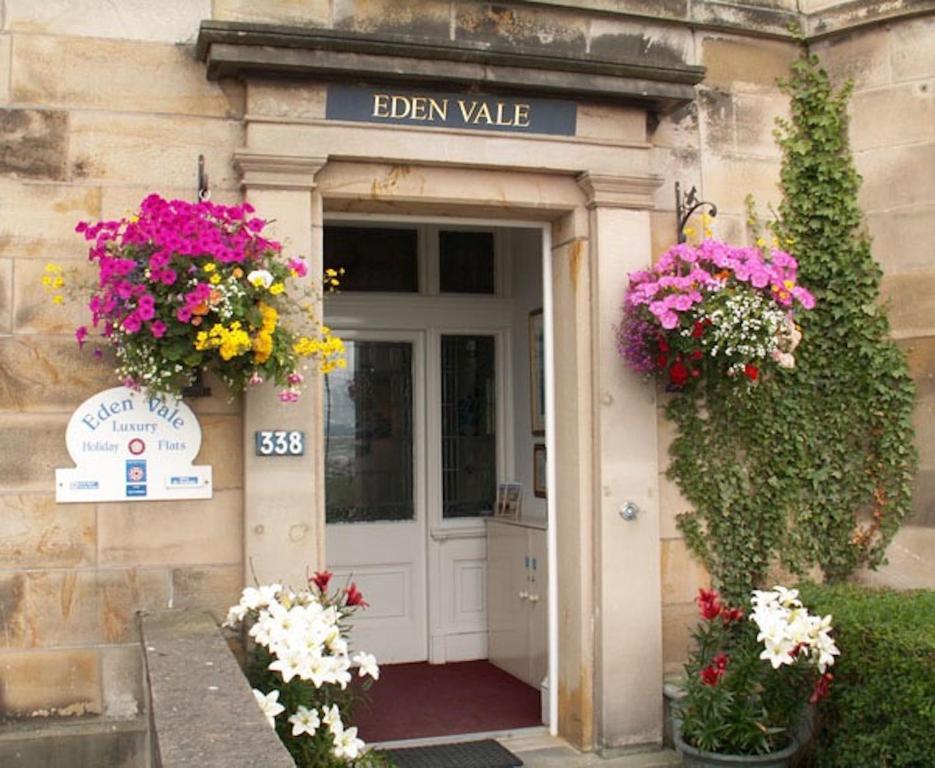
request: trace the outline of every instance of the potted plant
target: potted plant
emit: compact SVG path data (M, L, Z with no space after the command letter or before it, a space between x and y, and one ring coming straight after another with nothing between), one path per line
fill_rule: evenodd
M323 570L311 577L307 588L294 591L279 584L245 588L238 604L229 610L225 626L242 629L249 640L247 674L259 707L301 768L358 768L387 765L382 757L368 749L355 728L349 722L355 701L380 675L375 656L365 652L350 653L347 618L367 605L355 583L329 593L331 573ZM359 684L352 687L355 667Z
M716 240L704 240L698 245L683 243L670 248L651 269L630 274L622 322L617 330L619 351L630 367L638 373L659 375L670 389L683 391L704 375L729 376L754 386L764 372L792 368L795 364L794 352L802 337L794 320L796 310L814 308L813 294L797 283L797 260L779 248L735 247Z
M178 398L202 370L213 371L234 393L269 379L282 387L279 397L286 402L297 401L308 360L323 373L343 365L343 343L316 320L306 283L307 265L300 259L285 259L281 244L262 235L268 223L255 215L251 205L225 206L206 202L168 201L153 193L144 199L137 214L117 220L79 223L75 229L90 243L89 258L97 267L98 279L90 289L88 304L93 326L115 354L117 378L128 386ZM61 303L64 280L60 268L50 264L43 281L56 303ZM83 325L75 332L79 344L84 344L90 330ZM336 284L337 274L325 274L328 284Z
M686 766L700 767L749 765L761 768L785 768L799 747L797 735L809 706L827 694L833 676L829 670L839 652L831 636L831 617L812 616L800 601L797 591L778 586L769 591L753 590L748 610L723 604L716 590L700 590L697 600L702 618L693 635L694 646L684 669L683 691L676 705L673 738Z

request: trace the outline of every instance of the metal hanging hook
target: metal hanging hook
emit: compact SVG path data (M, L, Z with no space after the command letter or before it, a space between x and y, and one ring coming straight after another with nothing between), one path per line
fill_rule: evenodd
M675 189L677 224L677 242L681 244L687 241L684 229L690 217L699 207L707 205L710 209L710 215L712 218L717 216L717 208L715 204L707 201L702 201L698 199L696 186L692 186L690 190L683 195L681 192L680 183L675 181Z
M205 160L204 155L198 154L197 179L197 198L199 202L204 202L210 199L209 179L205 167Z

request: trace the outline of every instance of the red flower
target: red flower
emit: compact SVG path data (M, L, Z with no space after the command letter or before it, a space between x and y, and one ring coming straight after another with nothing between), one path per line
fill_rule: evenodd
M659 354L656 359L656 363L659 368L664 369L668 362L668 358L666 354Z
M725 653L718 653L714 658L711 665L701 670L700 674L703 684L711 686L717 685L719 681L724 675L730 658Z
M325 570L316 572L310 580L322 593L326 592L331 579L333 575L330 571Z
M700 349L696 349L691 352L691 359L696 361L702 359L703 354Z
M744 615L743 609L737 608L729 608L725 607L722 611L721 616L725 626L729 624L742 619Z
M369 605L363 598L355 583L352 582L346 590L346 606L359 606L363 608L369 607Z
M701 588L695 602L698 604L702 617L707 620L712 620L718 616L722 612L722 607L719 601L719 596L716 590L706 590Z
M829 693L830 684L833 679L832 673L826 672L817 680L813 691L809 699L809 704L814 704L826 697Z
M702 337L704 330L706 326L700 321L696 321L693 326L691 334L692 338L698 339Z
M758 377L759 373L758 367L751 363L747 363L744 367L743 374L751 381L756 381Z
M667 353L671 350L668 344L665 339L660 337L658 343L658 348L660 352Z
M713 686L717 685L722 674L719 670L711 666L704 668L700 673L701 678L703 685Z
M679 359L669 368L669 375L671 383L677 387L683 386L689 377L689 370Z

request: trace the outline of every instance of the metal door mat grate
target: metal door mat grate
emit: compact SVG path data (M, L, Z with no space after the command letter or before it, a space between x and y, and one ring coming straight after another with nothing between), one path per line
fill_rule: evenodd
M385 750L381 752L396 768L511 768L524 765L522 760L492 739L441 745Z

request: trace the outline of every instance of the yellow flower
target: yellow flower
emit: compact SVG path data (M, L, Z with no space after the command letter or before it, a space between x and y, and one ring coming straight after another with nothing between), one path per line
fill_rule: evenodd
M247 333L241 330L237 330L231 332L226 336L219 349L221 357L226 361L232 358L240 355L252 348L252 343Z
M756 246L760 248L764 247L766 244L766 240L761 237L756 239Z
M62 268L61 266L51 262L48 262L44 268L45 272L52 274L57 274L62 272Z
M258 305L262 320L262 324L261 326L264 331L270 332L274 331L278 321L278 313L276 309L261 301Z
M242 354L252 348L252 343L248 334L240 328L240 324L236 322L231 324L231 329L226 328L223 324L215 324L209 332L200 331L196 337L194 344L196 350L202 351L208 349L218 349L221 356L225 361Z
M62 305L64 302L64 296L60 295L54 295L52 298L53 303L57 305Z
M270 286L269 290L270 294L275 295L282 294L285 288L283 283L275 283Z
M792 280L785 280L784 279L783 284L786 289L791 291L794 288L795 284Z
M254 339L252 344L252 348L254 353L254 362L261 364L265 363L271 355L273 346L273 339L271 333L265 329L260 331Z
M221 275L217 274L213 274L209 279L209 282L214 285L216 285L220 283L222 278L221 279Z
M212 262L207 262L203 267L204 272L209 273L216 271L216 265Z

